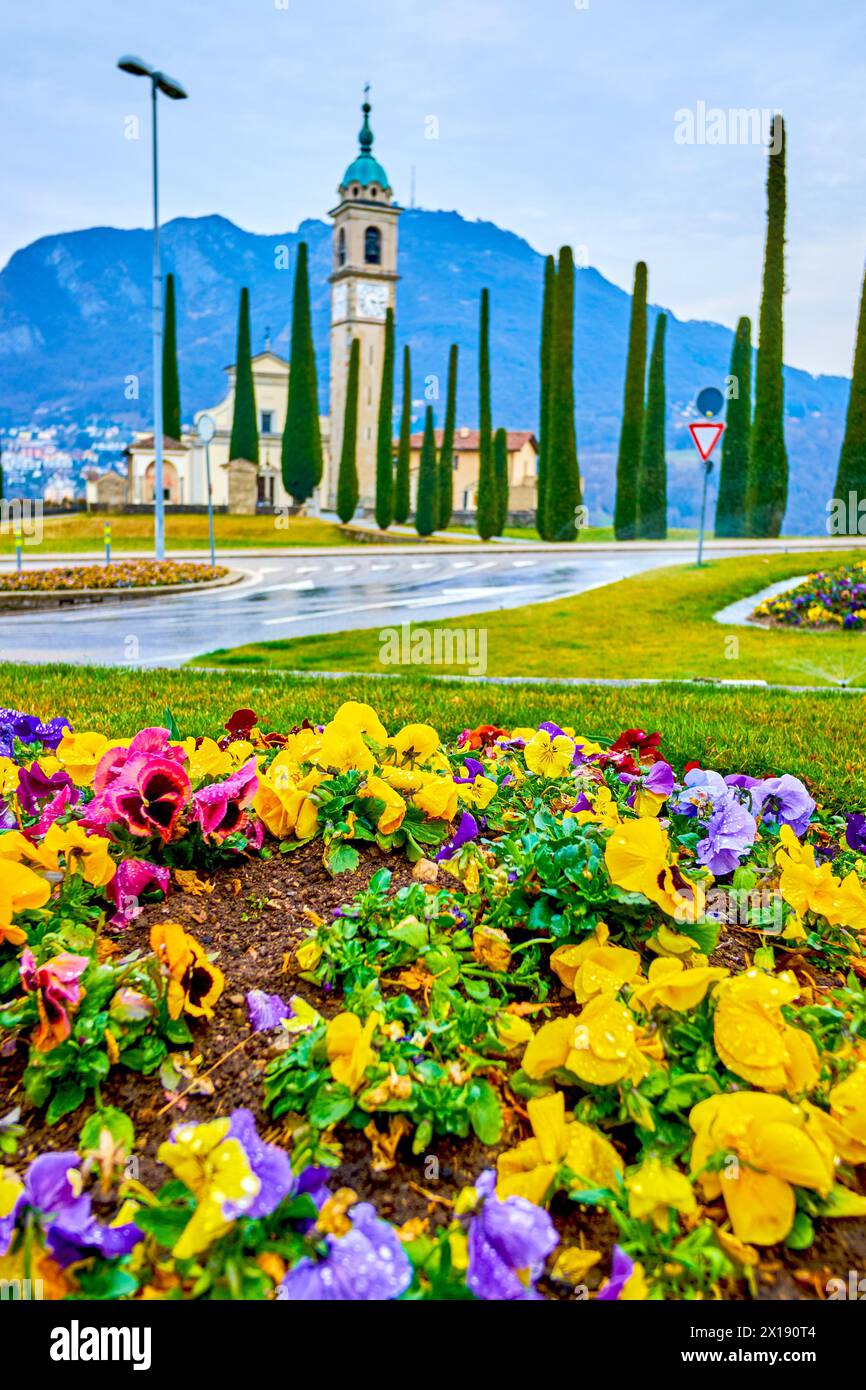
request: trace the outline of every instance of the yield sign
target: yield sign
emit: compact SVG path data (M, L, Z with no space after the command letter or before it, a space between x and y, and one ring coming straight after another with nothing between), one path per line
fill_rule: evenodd
M725 424L721 422L695 422L688 425L691 436L702 461L706 462L709 458L725 429Z

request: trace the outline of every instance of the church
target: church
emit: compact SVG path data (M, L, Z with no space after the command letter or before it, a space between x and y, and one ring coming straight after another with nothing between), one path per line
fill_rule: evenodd
M396 203L386 170L374 155L369 101L364 100L358 152L339 181L337 205L329 212L333 222L332 243L329 416L320 416L324 474L307 511L333 510L336 502L337 474L341 450L350 349L354 337L361 341L357 434L359 512L372 510L375 500L377 423L387 308L395 309L398 275L398 219L403 209ZM221 402L195 414L194 425L206 413L217 426L209 447L213 504L236 514L292 506L281 477L281 443L287 405L289 362L266 345L252 360L259 440L259 464L229 457L235 394L235 365L228 365L226 394ZM206 452L195 428L178 440L164 438L164 484L166 504L177 506L207 505ZM142 505L154 502L153 433L139 435L127 449L128 471L125 502ZM512 504L534 506L536 454L535 437L524 430L515 446L509 436L509 468L512 484L521 491ZM107 475L88 484L88 500L95 505L115 503L118 479ZM454 504L473 510L477 477L460 475ZM455 449L454 467L465 469L468 452ZM416 473L420 441L413 440L413 469Z

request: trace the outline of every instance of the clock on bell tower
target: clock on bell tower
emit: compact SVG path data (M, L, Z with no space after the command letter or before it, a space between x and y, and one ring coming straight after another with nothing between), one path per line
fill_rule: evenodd
M365 87L362 128L359 134L359 153L346 170L339 186L340 203L329 213L333 220L333 267L331 277L330 398L330 460L322 499L328 508L335 506L338 471L343 436L349 356L353 338L360 338L360 369L357 430L357 459L360 506L372 506L375 499L375 464L377 425L387 308L394 309L397 274L397 220L402 210L395 202L386 172L372 152L374 138L369 121L371 108Z

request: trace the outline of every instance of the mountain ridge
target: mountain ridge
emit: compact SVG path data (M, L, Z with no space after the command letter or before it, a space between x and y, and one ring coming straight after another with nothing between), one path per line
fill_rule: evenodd
M9 424L109 421L134 429L150 423L150 264L152 233L146 228L97 227L47 235L14 252L0 274L0 422ZM456 211L405 209L401 215L397 317L398 347L410 343L420 416L425 383L437 412L442 412L449 343L460 343L458 422L477 426L477 325L480 288L490 288L494 424L537 429L538 347L544 257L522 237L487 220L468 221ZM309 244L312 312L322 410L326 411L329 319L330 227L320 219L305 219L294 232L251 233L219 214L174 219L161 227L163 269L176 275L181 396L184 420L225 394L224 368L234 357L239 288L250 286L253 352L262 350L267 332L274 350L288 357L295 248L302 238ZM575 274L575 378L578 439L589 516L602 516L611 507L631 295L590 266ZM791 467L791 492L786 531L823 531L844 425L849 379L785 367L786 429ZM708 320L682 320L669 314L667 341L668 447L670 451L670 524L693 521L699 490L699 470L686 431L688 409L699 387L724 382L734 331ZM130 379L138 382L138 399L127 400ZM649 310L649 333L661 307Z

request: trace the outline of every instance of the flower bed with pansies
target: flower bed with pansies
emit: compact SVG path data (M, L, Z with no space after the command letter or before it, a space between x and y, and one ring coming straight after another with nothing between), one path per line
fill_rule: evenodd
M171 720L122 740L18 711L0 710L0 1088L0 1278L40 1280L44 1298L193 1299L566 1299L633 1300L828 1296L828 1278L858 1267L866 1237L866 963L866 815L819 806L799 779L668 764L660 735L630 728L610 740L546 722L537 728L477 727L446 747L429 724L389 730L370 706L347 702L328 724L264 731L250 710L237 711L213 738L186 738Z
M792 627L821 628L835 628L854 631L866 630L866 560L828 572L818 571L808 576L801 584L775 597L766 599L757 606L752 615L752 620Z
M204 562L135 560L131 561L113 561L109 564L95 564L34 569L0 575L0 593L47 593L89 590L137 589L202 583L224 578L230 571L223 565L211 566Z

